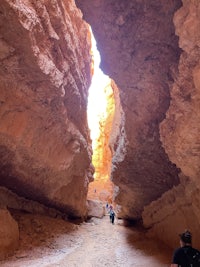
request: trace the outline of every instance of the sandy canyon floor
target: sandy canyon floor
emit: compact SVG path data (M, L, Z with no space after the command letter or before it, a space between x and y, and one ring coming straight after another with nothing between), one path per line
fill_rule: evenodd
M89 222L76 225L59 219L55 219L43 216L34 216L27 213L22 216L17 214L17 218L20 228L20 244L19 248L14 255L5 261L0 261L0 266L5 267L54 267L58 266L69 267L101 267L105 266L112 267L160 267L169 266L172 251L156 241L148 238L145 232L135 227L125 227L122 220L116 220L113 226L109 221L108 215L102 219L92 218Z

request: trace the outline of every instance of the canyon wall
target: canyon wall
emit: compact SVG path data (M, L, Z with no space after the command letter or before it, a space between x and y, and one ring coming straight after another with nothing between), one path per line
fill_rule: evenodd
M52 208L56 208L70 216L83 217L86 213L86 199L89 182L92 178L93 169L91 163L91 144L87 122L87 105L88 89L91 78L91 59L90 50L91 46L88 26L82 19L82 15L75 5L74 1L38 1L0 0L0 58L1 62L0 69L0 186L5 187L22 197L39 202Z
M200 247L199 235L200 213L199 181L200 169L200 54L200 2L195 0L172 1L136 1L114 1L95 0L92 4L85 0L81 1L77 0L86 20L91 24L102 58L101 67L116 83L120 93L116 95L116 110L110 144L113 156L112 163L112 179L115 184L116 202L122 206L121 216L132 220L142 217L144 226L150 230L148 235L153 235L174 247L179 245L178 234L186 229L190 229L193 233L193 245Z
M115 185L115 202L122 208L118 216L134 220L143 219L144 226L151 229L151 233L173 246L178 245L177 234L187 228L194 232L194 245L200 246L198 239L200 219L200 199L199 195L200 155L200 51L200 4L198 0L123 0L76 0L77 6L82 10L85 20L90 23L102 58L101 67L115 82L114 91L116 106L110 141L112 155L111 178ZM91 162L91 143L87 123L87 98L91 75L90 37L87 24L82 20L82 14L76 7L74 1L1 0L0 5L0 178L1 193L10 190L12 196L19 196L17 209L29 199L60 211L68 216L83 217L86 213L86 200L88 184L92 179L93 169ZM15 201L7 201L5 196L4 205L15 209ZM14 225L16 241L17 247L18 231Z
M199 189L200 187L200 133L200 55L200 34L199 30L200 24L200 1L191 1L183 1L183 7L175 13L174 22L176 29L176 33L179 37L179 45L183 51L182 50L178 69L179 71L171 90L171 96L170 107L166 114L166 118L162 123L160 128L161 130L161 139L165 149L167 152L170 158L175 164L181 168L182 172L194 182Z
M182 50L178 68L178 73L170 92L171 96L170 106L166 114L166 118L160 126L161 139L164 147L168 154L170 159L182 170L181 179L181 184L162 196L162 198L155 202L145 209L143 215L144 221L147 227L152 227L155 233L170 244L174 245L177 240L177 234L186 229L190 229L193 233L194 245L200 247L199 237L200 233L199 227L200 223L200 133L200 41L200 1L184 0L182 8L177 11L174 17L174 21L176 33L179 37L179 45Z
M179 179L178 175L180 171L173 162L169 159L167 154L162 145L160 138L159 125L164 118L170 103L170 87L174 80L174 76L177 71L177 66L181 50L178 45L178 37L175 36L175 30L173 22L173 17L175 12L181 5L181 1L166 1L154 0L150 1L144 0L140 1L100 0L89 1L85 0L77 0L76 2L83 12L84 18L91 26L97 42L97 46L101 54L101 67L105 73L111 77L115 82L119 90L120 107L122 111L121 122L119 123L118 134L113 134L112 139L110 144L113 152L112 167L112 180L116 186L116 193L115 201L122 206L120 216L130 219L140 219L144 207L161 196L165 192L179 183Z

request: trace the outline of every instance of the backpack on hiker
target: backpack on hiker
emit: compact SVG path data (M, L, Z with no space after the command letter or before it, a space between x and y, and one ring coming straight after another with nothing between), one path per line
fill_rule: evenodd
M187 258L188 266L189 267L200 267L200 251L197 250L193 248L189 249L184 249L184 252Z

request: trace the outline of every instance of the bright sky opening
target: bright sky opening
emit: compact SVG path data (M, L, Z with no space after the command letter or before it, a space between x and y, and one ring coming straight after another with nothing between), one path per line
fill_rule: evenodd
M91 85L89 89L88 106L87 114L88 118L88 122L91 133L91 137L92 141L96 140L98 137L100 133L100 129L99 125L100 117L102 117L105 113L106 115L106 109L107 103L106 96L104 90L104 89L110 82L110 78L103 73L99 67L100 63L100 55L98 51L96 46L96 42L93 35L92 31L91 29L92 45L92 52L91 50L94 60L94 74L93 76Z

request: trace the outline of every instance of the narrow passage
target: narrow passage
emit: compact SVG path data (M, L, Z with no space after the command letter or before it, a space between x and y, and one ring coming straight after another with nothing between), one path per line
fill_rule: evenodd
M18 219L21 230L21 238L19 250L9 259L0 263L1 267L53 267L57 266L66 267L101 267L105 266L114 267L162 267L169 266L172 251L167 248L163 244L147 238L145 233L134 228L130 228L123 226L122 220L116 220L115 225L110 224L108 215L102 219L92 218L89 222L78 225L71 224L65 221L42 216L35 216L28 214Z

